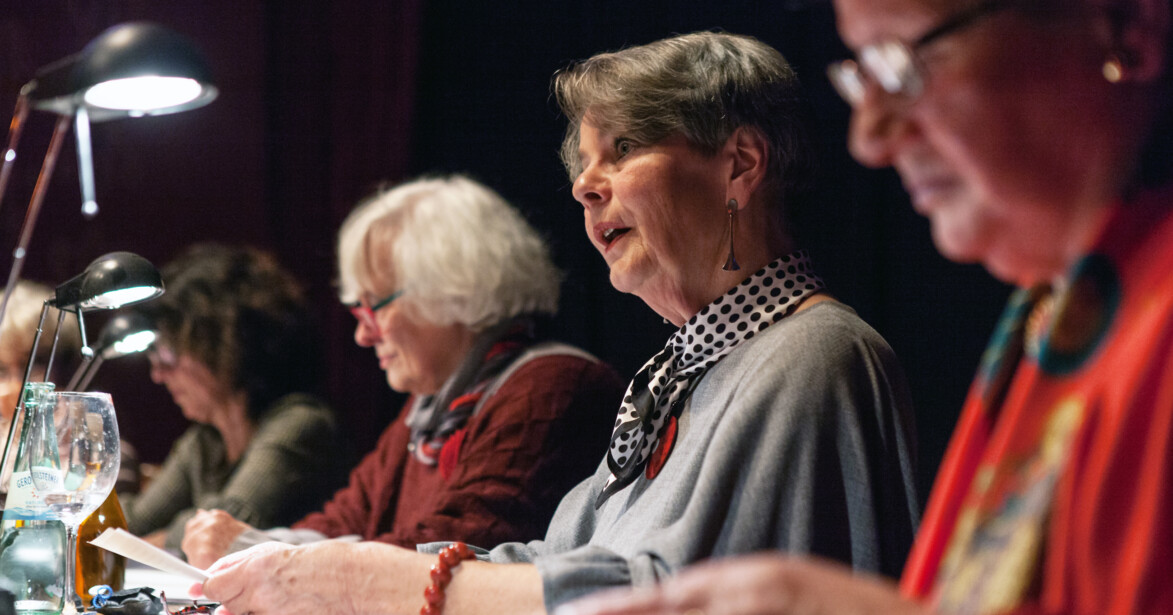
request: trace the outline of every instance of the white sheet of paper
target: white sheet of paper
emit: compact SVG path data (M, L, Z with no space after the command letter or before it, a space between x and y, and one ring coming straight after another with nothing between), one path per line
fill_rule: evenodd
M126 531L119 528L109 528L89 543L151 567L196 581L205 581L210 577L204 571L190 565L167 552L154 546Z

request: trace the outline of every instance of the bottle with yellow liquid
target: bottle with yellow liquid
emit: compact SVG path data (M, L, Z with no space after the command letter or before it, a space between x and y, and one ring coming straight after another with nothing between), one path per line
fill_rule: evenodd
M126 558L90 544L89 541L95 538L108 528L127 529L126 521L116 492L112 490L104 502L88 517L83 521L78 530L76 569L77 593L87 606L92 601L90 589L98 585L108 585L115 591L123 589L125 578Z

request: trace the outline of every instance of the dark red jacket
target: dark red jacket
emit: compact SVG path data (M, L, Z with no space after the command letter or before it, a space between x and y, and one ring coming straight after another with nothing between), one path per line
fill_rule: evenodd
M519 367L484 404L477 414L445 444L440 466L428 466L407 451L410 433L405 421L412 399L381 437L377 446L351 473L349 485L336 493L323 509L299 521L294 528L316 530L332 537L350 534L407 547L438 540L460 540L487 548L503 542L541 539L559 501L573 486L593 473L604 455L625 385L608 365L567 354L539 357Z

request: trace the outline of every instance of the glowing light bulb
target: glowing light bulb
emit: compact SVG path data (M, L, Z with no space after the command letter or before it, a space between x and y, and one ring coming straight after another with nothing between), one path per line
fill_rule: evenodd
M158 289L148 286L140 286L116 290L100 295L82 303L80 307L87 308L113 308L142 300L158 293Z
M151 330L145 330L129 335L123 339L113 344L114 351L119 355L125 355L140 352L147 349L156 340L156 332Z
M144 113L178 106L198 98L203 88L197 81L189 78L154 76L143 76L107 81L96 85L87 90L84 96L85 101L92 106L110 109L126 110Z

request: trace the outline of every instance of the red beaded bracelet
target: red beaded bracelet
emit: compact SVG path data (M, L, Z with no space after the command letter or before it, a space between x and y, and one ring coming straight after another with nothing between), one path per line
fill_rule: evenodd
M433 583L424 590L425 605L420 609L420 615L440 615L445 601L445 589L452 579L452 570L460 565L463 560L476 559L476 555L464 542L455 542L443 548L439 553L438 563L430 568L430 574Z

